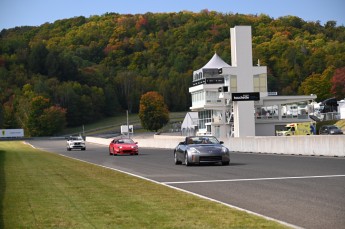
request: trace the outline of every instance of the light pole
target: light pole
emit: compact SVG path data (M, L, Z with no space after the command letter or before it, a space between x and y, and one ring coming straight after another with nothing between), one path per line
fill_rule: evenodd
M129 127L128 114L128 110L126 111L127 121L127 136L129 139Z

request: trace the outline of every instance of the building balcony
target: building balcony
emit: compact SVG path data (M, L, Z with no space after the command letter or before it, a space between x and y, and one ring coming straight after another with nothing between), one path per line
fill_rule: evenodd
M192 102L192 107L189 108L193 111L195 111L201 109L215 109L224 108L226 104L225 100L223 99L207 99L203 101Z

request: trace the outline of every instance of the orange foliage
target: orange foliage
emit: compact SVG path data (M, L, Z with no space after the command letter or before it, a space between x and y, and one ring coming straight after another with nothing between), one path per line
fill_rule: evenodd
M140 30L142 27L143 26L147 25L148 22L146 18L142 16L141 15L136 23L135 28L138 30Z

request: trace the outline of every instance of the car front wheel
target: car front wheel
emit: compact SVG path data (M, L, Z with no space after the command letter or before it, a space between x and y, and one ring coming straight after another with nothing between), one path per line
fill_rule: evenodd
M175 165L181 164L181 161L178 160L177 157L176 151L174 154L174 159Z
M188 160L188 155L189 154L185 153L185 158L184 162L186 166L190 166L190 162Z

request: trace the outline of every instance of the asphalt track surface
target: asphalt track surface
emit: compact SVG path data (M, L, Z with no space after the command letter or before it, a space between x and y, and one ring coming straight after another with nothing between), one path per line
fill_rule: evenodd
M233 206L287 223L301 228L345 228L345 158L329 157L319 157L286 155L238 153L234 152L231 155L231 162L229 166L211 165L192 166L176 165L174 163L172 150L150 148L141 148L138 156L109 156L107 146L88 143L86 151L66 151L66 142L61 140L32 140L28 142L37 148L118 170L133 174L162 184L181 189Z

